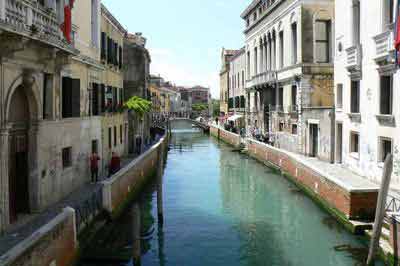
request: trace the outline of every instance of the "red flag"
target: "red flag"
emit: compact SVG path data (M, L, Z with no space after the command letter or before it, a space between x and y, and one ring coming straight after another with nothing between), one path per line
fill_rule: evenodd
M400 14L397 19L396 27L395 32L395 46L396 50L400 50L400 23L398 23L400 20Z
M71 43L71 39L72 23L72 17L70 5L69 7L68 5L64 7L64 23L62 24L62 28L64 36L68 43Z

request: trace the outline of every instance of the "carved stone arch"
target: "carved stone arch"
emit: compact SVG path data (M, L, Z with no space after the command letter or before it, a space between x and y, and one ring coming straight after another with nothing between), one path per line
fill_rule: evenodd
M23 88L25 94L27 98L29 106L30 120L33 121L38 121L40 118L40 102L39 91L37 83L37 78L33 74L26 71L14 80L9 88L6 96L5 107L5 118L6 124L9 120L11 105L10 107L13 96L17 89Z
M316 20L332 20L332 15L328 10L324 9L320 9L313 13L313 22L314 24Z

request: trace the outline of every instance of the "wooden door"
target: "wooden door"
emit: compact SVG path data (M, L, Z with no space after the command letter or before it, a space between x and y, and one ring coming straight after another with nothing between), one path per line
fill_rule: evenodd
M18 214L25 213L29 213L29 202L28 165L27 133L24 131L13 132L10 138L10 155L9 161L10 165L9 170L9 197L10 215L10 219L11 223L15 222L18 218Z

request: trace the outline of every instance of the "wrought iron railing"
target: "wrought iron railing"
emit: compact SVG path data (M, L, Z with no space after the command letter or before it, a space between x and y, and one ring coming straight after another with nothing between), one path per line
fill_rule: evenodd
M87 226L88 226L95 216L99 214L103 209L103 195L102 186L99 186L96 190L92 192L90 196L85 200L80 202L74 206L71 206L75 209L76 215L76 228L77 232L80 232L80 230Z

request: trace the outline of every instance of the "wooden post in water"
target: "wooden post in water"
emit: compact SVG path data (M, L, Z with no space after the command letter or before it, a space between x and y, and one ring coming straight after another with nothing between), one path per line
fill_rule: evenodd
M133 241L132 245L133 253L133 261L135 266L140 266L141 264L141 220L140 207L139 205L136 201L132 206L132 217L133 225L132 223L133 229Z
M372 237L370 242L369 255L368 253L367 266L374 265L375 256L379 247L379 241L381 234L385 212L386 201L388 193L393 167L393 158L392 154L388 154L385 160L383 171L382 181L380 189L378 196L378 199L376 211Z
M157 207L158 219L158 223L163 226L163 199L162 201L163 193L163 188L162 190L163 181L162 181L164 162L164 154L165 150L164 149L164 145L161 145L160 148L158 156L157 176Z

